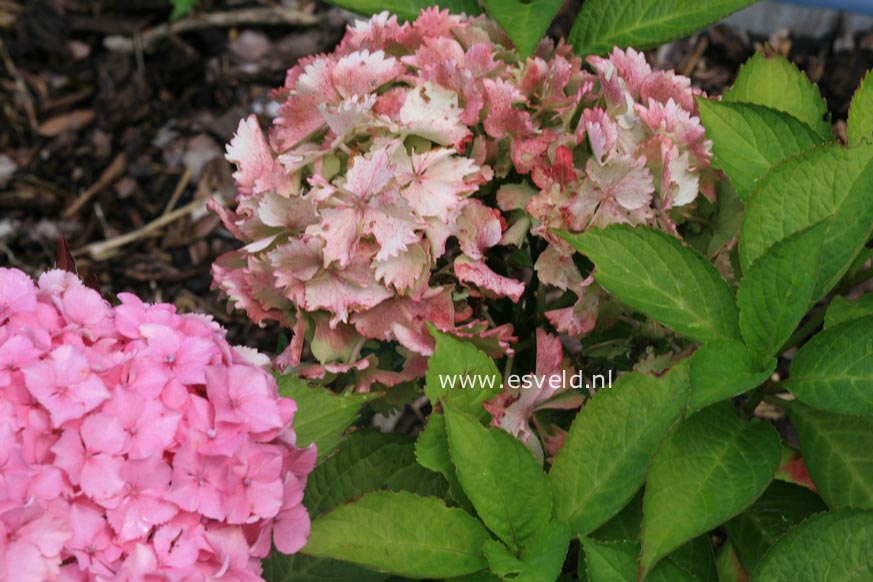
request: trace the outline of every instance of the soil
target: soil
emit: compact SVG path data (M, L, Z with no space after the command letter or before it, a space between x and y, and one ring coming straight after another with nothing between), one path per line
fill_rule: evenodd
M266 126L272 109L270 90L283 84L286 70L303 55L330 50L342 35L347 14L312 0L200 0L194 15L209 15L210 24L174 34L166 28L172 8L169 0L0 0L0 265L18 267L34 275L54 265L57 238L65 236L82 274L94 274L107 295L129 290L147 300L174 302L181 310L211 313L228 328L231 341L274 351L277 330L256 328L239 313L229 313L210 288L209 265L218 255L237 246L235 239L197 202L214 195L231 202L234 193L230 167L222 154L241 117L257 112ZM734 78L740 64L767 40L817 80L836 118L835 133L844 135L849 100L863 73L873 65L873 33L856 35L849 43L838 31L819 43L780 35L770 39L748 38L721 25L648 54L658 68L674 68L710 94L719 94ZM552 29L557 35L568 30L578 3L568 2Z

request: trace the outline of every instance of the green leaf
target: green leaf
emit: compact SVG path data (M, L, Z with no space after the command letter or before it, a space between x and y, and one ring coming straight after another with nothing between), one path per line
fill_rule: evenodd
M264 570L264 577L267 582L347 582L351 580L358 582L382 582L387 579L387 575L360 567L349 563L330 559L316 558L299 553L290 555L286 555L273 550L268 557L263 560Z
M449 494L452 500L465 509L472 512L473 507L462 488L450 455L446 427L446 420L444 414L437 412L432 412L429 417L425 428L420 434L415 444L415 454L417 462L423 467L444 477L449 482Z
M745 201L759 179L767 173L771 166L784 159L826 141L806 124L786 113L765 106L746 103L735 103L698 98L699 113L708 137L713 143L712 147L716 162L726 173L735 187L741 199Z
M535 534L523 549L521 555L521 560L526 566L519 577L519 582L538 582L542 580L548 580L557 579L560 573L567 554L570 538L570 533L567 525L561 522L552 522Z
M639 545L634 542L613 542L607 543L599 542L589 538L582 538L587 570L590 582L618 582L623 581L636 582L638 565L636 560L636 556L639 550Z
M429 358L425 381L425 393L434 405L441 401L449 402L465 412L473 414L480 419L488 418L488 414L482 406L483 402L496 396L501 389L502 377L493 360L470 343L439 331L432 324L428 324L429 331L436 341L435 353Z
M639 543L630 541L610 542L602 542L583 537L582 541L590 582L637 582L639 565L636 559L640 548ZM708 540L701 536L678 550L660 563L645 579L649 582L715 582L716 573L712 548ZM689 563L688 559L694 559L694 564Z
M533 54L538 44L543 37L562 4L562 0L483 0L489 15L500 25L514 43L521 57L526 58Z
M868 582L873 579L873 552L869 551L873 543L873 512L864 512L853 510L841 510L818 515L804 522L785 535L763 558L753 576L754 582Z
M506 546L495 540L485 542L484 551L491 570L503 578L519 582L540 582L544 580L556 580L560 574L567 553L570 536L566 525L560 522L552 522L535 534L517 558Z
M485 542L483 550L488 563L489 570L495 573L502 579L511 576L515 576L524 569L524 565L514 553L502 543L492 539Z
M474 417L447 406L445 412L449 449L461 485L484 524L513 550L518 551L537 532L549 522L552 509L552 500L547 477L529 449L516 438L499 428L486 428Z
M645 227L632 228L626 225L613 225L603 229L592 229L580 235L558 233L578 250L590 258L596 266L595 278L602 287L625 303L689 338L700 343L722 339L740 339L738 328L738 312L732 292L714 266L703 257L666 233Z
M717 572L713 547L708 535L701 535L693 539L673 552L666 558L666 562L672 563L678 570L687 575L695 582L717 582ZM649 581L658 579L658 567L649 576Z
M613 541L638 541L642 519L642 510L643 490L641 489L621 511L589 535L593 539L606 542Z
M760 358L751 353L743 344L733 341L718 341L701 346L691 358L691 381L692 389L688 412L693 412L720 401L743 393L760 385L770 377L776 366L776 358L770 358L766 365L762 365Z
M873 293L869 293L851 301L842 296L838 296L833 299L830 304L827 311L824 324L824 329L828 329L836 326L851 320L873 315Z
M362 430L352 434L337 452L318 465L308 477L304 500L304 504L313 518L365 493L382 489L405 490L423 494L444 492L447 486L442 477L428 471L416 463L413 441L400 435L384 434L376 430Z
M321 516L313 521L309 540L303 551L307 555L345 560L359 565L402 576L424 578L451 577L474 573L486 566L481 546L491 537L479 521L460 509L446 507L442 500L417 496L406 492L375 492L366 494L354 503L343 505Z
M831 220L827 219L794 234L776 243L757 259L745 273L737 293L737 303L740 311L739 324L744 341L751 351L763 358L768 358L776 354L791 335L807 311L817 280L824 238Z
M873 145L845 148L835 143L808 150L777 165L763 178L748 201L740 238L740 256L744 272L774 244L819 222L833 216L824 240L819 276L812 300L818 300L832 288L846 272L873 232Z
M549 474L557 517L568 523L574 534L587 534L605 523L625 506L643 484L648 465L660 442L683 412L689 395L687 366L680 366L661 378L632 373L619 378L612 388L599 391L580 411L571 427L565 443L554 462Z
M807 469L822 498L831 508L850 507L873 509L873 418L837 414L808 407L796 401L779 403L787 409L793 427L796 431Z
M873 75L869 70L855 93L849 110L847 131L849 145L856 145L873 137Z
M745 422L736 417L731 404L723 403L708 407L679 424L667 438L652 461L647 481L643 512L641 569L645 575L660 559L688 540L707 531L744 510L763 492L779 465L781 447L778 435L771 426L759 421Z
M774 480L758 500L748 509L728 522L725 526L729 538L745 570L753 571L766 552L794 526L814 514L828 509L819 496L804 487Z
M730 182L722 180L717 185L717 214L713 227L712 236L706 250L706 255L711 257L719 250L728 245L733 239L739 235L745 208L744 203Z
M397 15L400 21L412 21L416 19L422 9L432 6L437 6L443 9L448 9L451 13L458 14L465 13L471 16L479 15L481 11L477 0L365 0L361 1L347 0L329 0L329 3L359 14L369 16L386 10Z
M188 15L197 4L198 0L171 0L173 7L170 17L170 20L178 20Z
M719 582L749 582L749 577L747 573L743 568L731 544L730 540L726 540L719 549L716 555L716 563Z
M709 0L705 2L690 0L586 0L570 32L569 41L577 55L585 56L591 54L605 54L617 46L622 48L632 46L639 50L645 50L688 35L713 23L753 3L756 0Z
M817 86L810 81L804 73L782 56L777 55L767 56L759 52L743 65L732 88L725 92L723 100L732 103L742 102L761 105L782 111L796 118L807 125L828 142L834 139L826 103L822 97Z
M787 388L801 401L817 408L845 414L873 414L873 315L851 320L823 331L815 336L802 347L792 361Z
M282 396L294 399L298 407L294 420L294 427L297 438L297 446L303 447L312 443L316 444L319 460L324 459L337 445L342 440L344 431L357 419L360 408L367 402L378 398L383 394L375 392L363 394L346 393L338 394L326 389L307 385L304 381L293 375L277 376L279 391Z
M712 546L707 536L698 536L669 555L664 562L660 563L650 575L649 580L656 579L661 571L667 571L662 567L668 562L672 562L672 567L666 570L678 569L691 576L692 580L703 581L716 580L716 574ZM639 541L642 518L642 490L634 498L621 512L595 531L588 537L603 542L634 542L636 546L635 553L639 554Z

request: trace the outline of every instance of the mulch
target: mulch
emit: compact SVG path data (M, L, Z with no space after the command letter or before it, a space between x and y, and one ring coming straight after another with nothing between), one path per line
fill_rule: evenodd
M195 17L168 25L171 6L168 0L0 0L0 265L17 267L34 274L53 266L57 237L65 236L82 273L93 273L107 293L134 292L149 301L173 301L181 310L209 312L228 328L231 341L274 351L277 330L255 328L240 313L229 313L211 290L210 262L238 244L198 202L215 195L231 202L234 192L230 166L222 157L240 118L257 112L266 126L274 108L269 91L283 84L286 70L303 55L330 50L342 35L348 14L312 0L200 0ZM856 35L850 50L836 50L838 33L818 43L781 34L770 39L750 38L721 25L649 53L654 65L683 72L710 94L719 94L734 78L740 64L766 41L798 63L819 84L837 120L835 131L840 136L851 96L864 71L873 66L873 34ZM553 32L566 31L577 8L571 0L553 27Z

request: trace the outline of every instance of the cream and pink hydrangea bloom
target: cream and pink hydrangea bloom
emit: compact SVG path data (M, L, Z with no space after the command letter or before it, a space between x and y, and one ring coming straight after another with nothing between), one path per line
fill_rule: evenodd
M315 447L297 448L293 427L295 401L280 397L273 377L259 366L265 360L248 350L236 350L224 340L224 331L207 316L177 314L173 305L146 305L130 294L121 294L115 308L69 272L49 271L36 284L22 271L0 268L0 579L33 582L45 580L92 581L163 579L184 580L261 580L261 561L272 545L287 553L298 551L309 537L309 517L301 502L306 479L315 462Z
M358 389L367 390L374 381L388 386L418 377L435 344L423 326L428 320L444 331L472 338L498 355L511 351L512 325L493 326L486 306L493 300L520 302L534 274L510 271L491 260L524 243L529 234L548 241L534 268L540 283L578 295L577 304L545 312L558 332L578 336L591 331L597 319L600 290L574 266L570 247L552 233L556 229L578 232L618 222L654 225L675 233L672 213L710 191L709 147L700 125L689 80L672 72L652 71L640 52L615 50L609 57L589 57L589 68L565 46L541 45L537 55L521 61L502 32L488 18L467 18L428 8L414 22L402 24L386 13L352 25L334 53L307 57L288 72L285 86L275 93L281 107L267 137L252 116L242 122L227 155L237 166L238 205L234 212L215 206L229 230L247 246L221 257L214 267L215 285L259 325L274 320L293 331L290 345L278 362L314 379L352 370ZM406 364L400 373L361 350L368 340L393 341Z
M281 107L266 137L253 116L242 122L227 155L237 166L238 204L234 212L215 206L229 230L247 246L221 257L213 269L216 287L260 325L275 320L292 332L290 343L277 362L306 377L331 381L338 375L361 390L413 381L422 377L435 344L424 324L470 340L496 358L513 352L513 321L506 321L507 303L537 302L538 314L560 334L581 338L610 313L605 292L574 262L574 251L555 231L581 232L615 223L653 226L674 234L698 196L714 197L715 174L710 168L710 147L698 118L691 80L670 71L653 71L642 54L630 49L581 60L565 45L541 44L535 56L522 61L501 31L487 17L467 18L428 8L413 23L401 24L387 12L352 25L334 53L309 57L288 72L285 86L275 93ZM549 390L507 391L488 405L494 422L543 454L529 424L535 411L543 407L579 405L579 399L555 399ZM537 373L553 373L564 354L558 336L537 331ZM532 263L512 262L513 248L531 249ZM555 306L542 298L564 296ZM559 447L560 434L545 445Z

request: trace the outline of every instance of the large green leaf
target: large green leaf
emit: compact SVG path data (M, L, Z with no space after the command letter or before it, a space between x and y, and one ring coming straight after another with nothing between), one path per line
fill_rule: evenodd
M359 14L371 15L386 11L396 14L401 21L415 20L422 9L432 6L437 6L442 9L446 9L455 14L465 13L472 16L480 14L481 10L476 0L366 0L359 1L351 0L329 0L329 3Z
M675 567L691 575L694 580L705 581L717 579L712 548L709 538L705 535L695 538L675 551L667 557L666 561L672 562ZM636 554L639 554L639 541L642 518L642 491L640 491L620 513L588 536L593 539L602 542L636 542ZM649 580L657 578L657 574L665 562L661 562L650 575Z
M753 571L764 554L790 529L813 514L827 510L826 506L819 496L804 487L781 481L774 480L758 500L748 509L728 522L725 527L729 538L745 570Z
M645 227L632 228L626 225L613 225L603 229L592 229L580 235L560 233L569 243L592 260L596 267L595 278L602 287L625 303L691 339L701 342L725 339L739 339L737 306L730 288L712 264L692 249L684 246L679 240L661 231Z
M724 93L725 102L738 102L762 105L784 112L796 118L807 125L828 141L833 139L827 106L817 86L810 81L803 72L783 57L778 55L766 56L762 53L757 53L742 66L733 87Z
M743 393L760 385L770 377L776 366L776 358L771 358L763 366L760 358L751 353L743 344L733 341L718 341L701 346L691 358L691 382L692 388L689 411L693 412L720 401Z
M692 0L586 0L572 28L569 39L576 53L583 56L590 54L604 54L612 50L613 46L626 47L631 46L640 50L653 48L666 42L686 36L719 20L753 3L756 0L710 0L703 2Z
M425 381L425 392L433 404L443 400L452 403L463 411L471 413L481 419L487 418L488 414L482 406L483 402L496 396L501 389L502 377L493 360L471 343L439 331L429 324L430 332L436 340L435 353L429 358Z
M297 446L306 446L312 443L316 444L319 460L325 458L343 438L343 433L357 419L361 407L367 402L380 397L383 394L374 392L363 394L348 393L338 394L327 389L308 385L298 377L291 375L277 377L279 391L282 396L294 399L298 407L294 420L294 428L297 439Z
M798 437L807 469L821 496L830 508L851 507L873 509L873 417L851 416L813 409L798 402L786 402L781 405L787 408L789 417Z
M852 264L854 258L868 240L873 229L873 145L845 148L837 144L829 144L806 151L775 166L761 181L748 201L740 238L740 256L744 272L774 244L823 220L833 217L824 239L819 277L812 299L817 300L835 285Z
M414 578L438 578L466 575L482 569L487 565L482 550L483 544L491 537L479 521L460 509L446 507L443 501L435 498L420 497L407 492L374 492L365 495L355 502L341 506L313 520L309 541L302 552L312 556L339 559L381 571Z
M677 426L660 448L652 461L647 481L643 512L641 569L643 573L649 572L661 558L690 539L705 532L744 510L763 492L779 465L781 447L778 435L770 425L757 421L745 422L738 419L730 403L715 404L692 416Z
M449 448L460 483L482 521L515 552L521 549L529 539L548 523L552 512L552 499L548 480L540 464L526 446L502 429L485 427L474 417L447 406L445 412Z
M873 414L873 315L851 320L823 331L815 336L801 348L792 361L787 386L798 399L814 407L846 414Z
M761 561L753 576L754 582L868 582L873 579L873 523L873 513L854 510L842 510L818 515L804 522L786 534Z
M745 273L737 293L737 303L740 310L740 329L746 345L762 358L769 358L777 353L782 345L787 341L807 311L818 276L824 238L830 221L824 220L776 243L757 259Z
M708 137L713 143L712 149L717 163L727 174L742 200L746 200L758 180L768 172L771 166L784 159L826 141L806 124L786 113L766 106L747 103L735 103L698 98L699 113Z
M557 517L569 523L572 533L584 535L598 528L623 508L643 484L649 461L671 426L683 413L689 394L687 366L681 366L662 378L634 374L623 375L611 389L599 391L577 415L564 445L552 466L549 476L554 496Z
M308 478L305 492L304 503L313 518L365 493L382 489L406 490L422 494L438 494L446 490L447 485L441 476L432 473L416 463L413 441L400 435L385 434L375 430L362 430L352 434L337 452L318 465Z
M551 22L562 5L562 0L483 0L489 15L501 26L513 42L518 50L521 57L526 58L533 54L538 44L545 34Z
M828 329L836 326L851 320L873 315L873 293L868 293L854 300L849 300L844 297L840 296L835 297L831 302L826 313L824 325L824 329Z
M852 100L849 112L847 129L849 145L857 145L863 141L873 138L873 75L869 70L861 83Z

